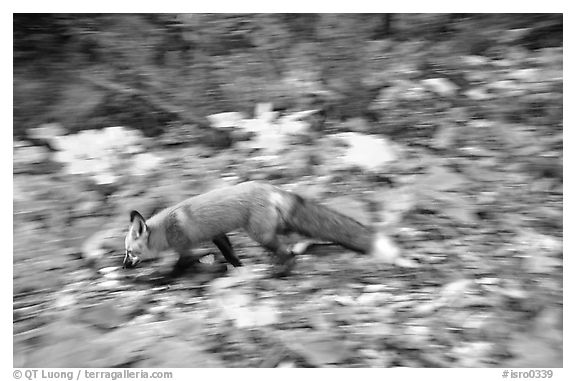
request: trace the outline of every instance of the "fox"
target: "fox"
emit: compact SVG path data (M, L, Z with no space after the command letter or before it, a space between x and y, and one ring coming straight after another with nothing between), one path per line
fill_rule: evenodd
M274 267L273 274L280 276L288 275L293 270L297 250L282 243L280 236L293 233L334 243L357 253L368 254L386 263L394 263L400 251L387 235L377 232L354 219L312 200L264 182L249 181L213 190L190 198L162 210L146 220L137 210L130 211L130 222L125 242L124 268L132 268L145 261L158 259L162 253L171 249L179 255L174 267L173 276L189 262L189 251L199 244L211 241L219 249L225 260L234 267L244 266L235 254L227 234L233 231L243 229L248 236L270 252Z

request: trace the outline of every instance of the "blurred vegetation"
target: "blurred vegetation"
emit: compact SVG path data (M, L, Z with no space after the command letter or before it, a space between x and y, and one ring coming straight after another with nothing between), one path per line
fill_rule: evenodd
M14 134L23 138L27 129L48 122L59 122L71 131L120 125L140 129L150 136L159 134L175 123L203 124L205 115L226 111L251 111L257 102L270 101L276 109L320 109L317 128L324 128L326 123L361 116L381 123L378 132L395 132L401 126L410 124L411 120L400 107L392 120L370 107L382 91L394 85L399 79L448 78L464 91L471 85L456 57L471 55L504 58L512 47L528 50L562 46L562 15L553 14L104 14L15 14L14 22Z
M13 271L13 338L15 367L310 367L562 367L563 357L563 15L541 14L169 14L44 15L14 14ZM266 276L271 264L265 250L239 231L229 236L247 271L220 273L209 263L162 287L145 277L170 266L169 261L124 272L121 265L129 209L138 209L147 217L160 208L210 189L247 180L262 180L305 195L363 221L381 222L416 268L377 267L370 258L328 245L300 255L294 274L282 280ZM212 244L194 250L217 263Z

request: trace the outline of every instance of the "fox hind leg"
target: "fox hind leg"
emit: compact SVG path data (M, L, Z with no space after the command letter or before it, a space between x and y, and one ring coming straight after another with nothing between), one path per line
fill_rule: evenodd
M272 253L272 258L275 266L274 275L279 276L285 276L289 274L295 266L296 260L294 253L285 245L281 243L277 236L273 237L275 238L267 239L264 241L260 242L263 246Z
M271 253L273 263L275 267L274 275L279 276L284 276L289 274L295 265L295 255L289 247L281 242L277 234L278 226L278 221L280 221L280 217L275 209L266 209L254 214L251 219L246 230L250 237L261 245Z
M240 267L243 265L239 259L235 254L229 239L226 234L222 234L214 237L213 242L221 252L226 260L235 267Z

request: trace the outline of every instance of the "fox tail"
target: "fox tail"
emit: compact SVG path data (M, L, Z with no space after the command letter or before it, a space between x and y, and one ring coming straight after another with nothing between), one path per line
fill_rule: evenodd
M297 196L297 200L287 222L291 230L304 235L336 243L350 250L365 254L369 254L380 261L387 263L395 263L400 254L400 250L389 237L382 233L376 232L352 218L312 201Z

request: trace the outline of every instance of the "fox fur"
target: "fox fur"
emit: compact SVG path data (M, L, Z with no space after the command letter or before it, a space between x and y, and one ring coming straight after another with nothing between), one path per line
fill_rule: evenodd
M161 211L147 220L137 211L131 211L129 230L125 240L125 248L124 267L133 267L143 260L157 259L164 251L171 249L177 252L180 258L177 265L185 261L190 249L203 242L212 241L219 249L227 261L236 267L243 265L234 253L232 246L226 234L235 230L242 229L254 240L270 251L280 274L288 274L295 264L294 251L280 241L279 235L295 232L308 237L332 242L359 253L371 254L382 261L392 263L398 255L398 250L387 236L376 233L370 228L351 218L311 200L269 184L257 182L245 182L234 186L217 189L188 199Z

